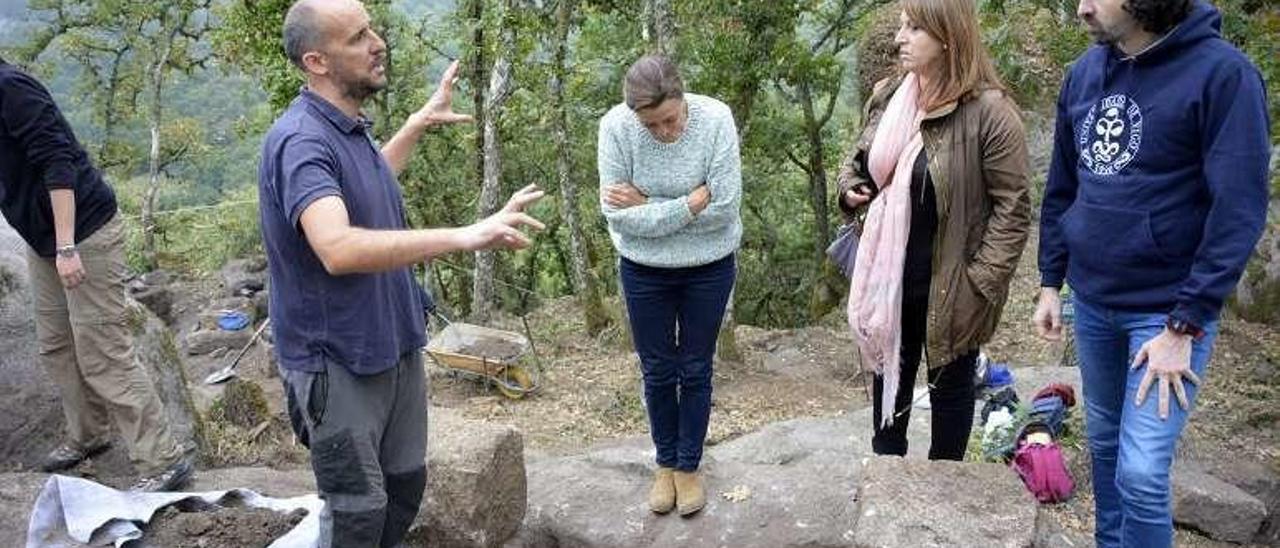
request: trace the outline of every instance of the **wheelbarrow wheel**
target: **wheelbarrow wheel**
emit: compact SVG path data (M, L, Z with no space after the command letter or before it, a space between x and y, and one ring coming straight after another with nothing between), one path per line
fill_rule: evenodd
M520 399L533 389L533 381L528 371L522 367L518 366L508 366L503 369L495 383L499 392L509 399Z

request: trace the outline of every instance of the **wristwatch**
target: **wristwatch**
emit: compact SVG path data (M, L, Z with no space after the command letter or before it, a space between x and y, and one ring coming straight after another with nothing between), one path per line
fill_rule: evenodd
M74 257L77 253L77 249L75 244L69 244L57 248L56 251L57 256L61 258L70 258Z
M1202 337L1204 333L1203 329L1191 322L1185 319L1169 316L1166 320L1165 325L1166 329L1174 333L1182 335L1188 335L1196 339Z

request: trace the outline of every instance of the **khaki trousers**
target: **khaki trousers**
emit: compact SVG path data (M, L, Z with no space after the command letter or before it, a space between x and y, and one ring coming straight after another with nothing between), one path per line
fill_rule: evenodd
M85 449L110 440L113 424L127 444L131 461L140 474L151 475L163 470L181 456L181 450L174 441L164 407L144 368L133 360L133 336L127 321L124 290L125 270L122 223L117 216L77 246L86 275L85 282L73 289L65 289L56 270L55 259L40 257L28 248L28 266L34 294L34 305L40 362L60 389L69 445L78 449Z

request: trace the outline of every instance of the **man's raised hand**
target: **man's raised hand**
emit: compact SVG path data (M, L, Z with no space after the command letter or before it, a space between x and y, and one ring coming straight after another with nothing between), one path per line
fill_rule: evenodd
M453 87L459 68L459 61L454 61L443 73L437 88L423 107L413 115L418 123L426 127L471 122L475 120L471 115L456 113L452 110L452 99Z

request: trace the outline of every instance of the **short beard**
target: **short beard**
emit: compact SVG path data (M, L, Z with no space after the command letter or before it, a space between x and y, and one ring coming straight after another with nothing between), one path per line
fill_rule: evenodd
M1107 33L1098 33L1090 32L1089 34L1096 44L1103 45L1116 45L1118 41L1115 36Z
M346 96L358 101L362 102L386 87L386 82L379 83L375 81L367 80L355 80L342 83L343 92Z

